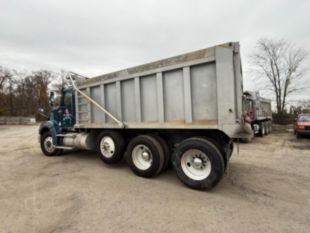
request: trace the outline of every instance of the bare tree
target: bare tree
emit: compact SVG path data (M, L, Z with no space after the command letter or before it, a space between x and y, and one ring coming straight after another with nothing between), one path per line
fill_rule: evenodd
M3 92L5 87L5 85L10 79L13 75L13 73L8 69L2 66L0 66L0 91Z
M302 66L304 61L307 56L307 53L304 49L298 48L284 40L274 40L263 38L258 41L257 44L256 50L251 57L251 63L255 72L266 84L265 88L270 90L274 93L276 102L277 113L281 115L285 112L285 107L287 103L287 97L291 94L300 90L305 87L301 81L306 71Z

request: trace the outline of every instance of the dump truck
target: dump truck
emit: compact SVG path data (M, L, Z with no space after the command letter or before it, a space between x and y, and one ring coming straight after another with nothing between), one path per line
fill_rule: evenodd
M259 92L255 92L245 91L244 94L244 98L245 98L244 102L245 110L246 117L245 118L246 121L251 124L252 132L253 130L253 135L258 135L262 137L271 133L272 129L272 117L271 100L260 96Z
M70 85L62 90L59 104L55 104L55 93L51 91L50 98L52 108L47 120L40 125L39 131L41 148L43 153L48 156L59 155L65 150L77 149L90 150L95 150L103 162L109 164L119 163L125 155L129 167L136 175L147 178L154 177L166 170L171 163L180 181L191 188L202 190L211 189L221 180L228 166L233 149L233 138L240 137L247 137L251 131L250 125L245 122L243 111L243 95L242 70L240 56L239 43L231 42L130 68L91 78L82 78L76 75L69 75Z

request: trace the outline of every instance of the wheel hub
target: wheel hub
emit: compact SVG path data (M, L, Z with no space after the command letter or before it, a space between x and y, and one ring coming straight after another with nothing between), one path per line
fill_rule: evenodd
M140 144L136 146L135 146L132 151L132 159L135 166L142 170L146 170L151 167L153 161L152 152L146 145Z
M52 141L52 137L47 137L46 139L45 137L44 144L45 150L51 153L55 150L55 147Z
M181 159L181 166L184 173L189 177L194 180L201 180L206 178L210 175L211 171L211 163L206 153L202 152L201 150L195 149L190 149L184 153Z
M109 143L105 142L103 144L103 148L106 152L107 151L111 148L110 147Z
M145 161L149 161L150 160L150 156L148 152L147 151L143 151L145 152L142 152L142 157Z
M195 157L193 160L193 165L198 168L202 166L203 164L202 160L199 158Z
M108 136L106 136L102 138L100 143L100 147L102 155L107 158L111 158L114 154L115 150L115 144L112 138Z

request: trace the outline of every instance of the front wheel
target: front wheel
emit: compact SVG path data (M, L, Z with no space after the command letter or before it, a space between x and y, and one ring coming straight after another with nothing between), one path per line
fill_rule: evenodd
M108 164L113 164L117 163L123 158L125 147L125 142L123 136L119 133L115 131L104 131L99 135L98 139L99 139L97 143L97 152L99 156L102 161Z
M225 167L224 160L222 155L219 149L211 142L205 139L199 138L190 138L183 141L176 149L172 157L173 166L178 176L182 183L189 187L194 189L203 190L210 189L217 185L224 173Z
M44 154L44 155L49 156L53 156L62 154L63 151L61 149L55 148L57 147L53 144L53 140L52 135L50 132L46 132L42 134L40 138L40 143L41 149Z

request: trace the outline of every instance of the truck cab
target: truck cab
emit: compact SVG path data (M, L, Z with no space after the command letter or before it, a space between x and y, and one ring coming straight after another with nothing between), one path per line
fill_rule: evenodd
M47 116L47 120L41 123L39 130L41 144L42 150L48 154L52 155L59 152L56 147L62 145L61 138L56 136L72 131L75 123L75 94L72 88L70 87L68 88L63 88L59 91L51 91L49 96L49 101L51 109Z

